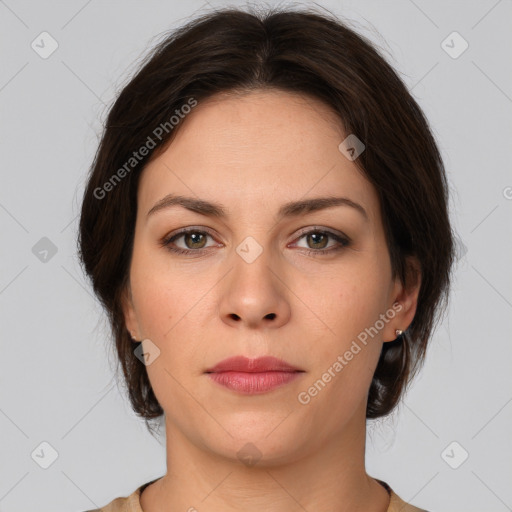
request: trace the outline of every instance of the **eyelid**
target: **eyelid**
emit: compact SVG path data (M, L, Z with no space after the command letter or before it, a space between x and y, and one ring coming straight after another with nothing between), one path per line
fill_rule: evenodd
M308 234L312 232L317 232L326 233L336 237L342 238L346 240L347 242L351 242L351 239L341 231L326 227L317 225L313 225L301 229L295 236L296 239L299 238L305 234Z

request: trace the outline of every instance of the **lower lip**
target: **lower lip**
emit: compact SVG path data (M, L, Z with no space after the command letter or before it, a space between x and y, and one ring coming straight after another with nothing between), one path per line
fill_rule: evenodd
M267 392L282 386L290 382L304 372L286 372L278 371L256 372L245 372L225 371L227 372L209 373L208 376L217 383L237 392L247 394L258 394Z

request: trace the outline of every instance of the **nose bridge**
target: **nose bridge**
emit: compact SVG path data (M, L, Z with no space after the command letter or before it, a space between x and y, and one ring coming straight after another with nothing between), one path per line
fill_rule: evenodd
M247 236L235 248L232 255L232 270L229 274L224 290L221 307L221 313L225 321L236 321L256 326L261 322L272 320L273 325L278 325L287 320L289 313L289 305L280 279L275 275L279 273L279 258L274 258L272 253L271 244L268 238L265 246L252 236ZM265 238L263 233L260 238Z
M247 236L235 249L232 260L233 264L232 281L231 286L236 286L242 289L248 301L252 295L256 296L266 293L270 293L271 289L275 288L275 278L271 263L272 257L270 243L269 241L264 247L254 236Z

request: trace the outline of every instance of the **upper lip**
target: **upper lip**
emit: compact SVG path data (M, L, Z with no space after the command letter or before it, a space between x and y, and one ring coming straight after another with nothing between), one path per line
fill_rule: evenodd
M280 371L287 372L304 371L291 365L280 359L270 356L261 357L254 359L250 359L244 356L236 356L225 359L214 366L206 370L205 373L215 373L220 372L233 371L253 373L257 372Z

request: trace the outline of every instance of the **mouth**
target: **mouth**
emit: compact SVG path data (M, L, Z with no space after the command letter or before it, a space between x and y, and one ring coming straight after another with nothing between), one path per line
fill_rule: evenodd
M213 367L206 370L205 373L216 383L233 391L243 394L259 394L268 392L280 387L294 380L306 372L282 360L269 356L262 357L255 359L249 359L243 356L236 356L224 360Z
M254 359L250 359L244 356L235 356L226 359L220 362L213 367L206 370L205 373L214 373L231 371L233 372L256 373L269 372L273 371L282 372L291 372L304 371L280 359L270 356L261 357Z

